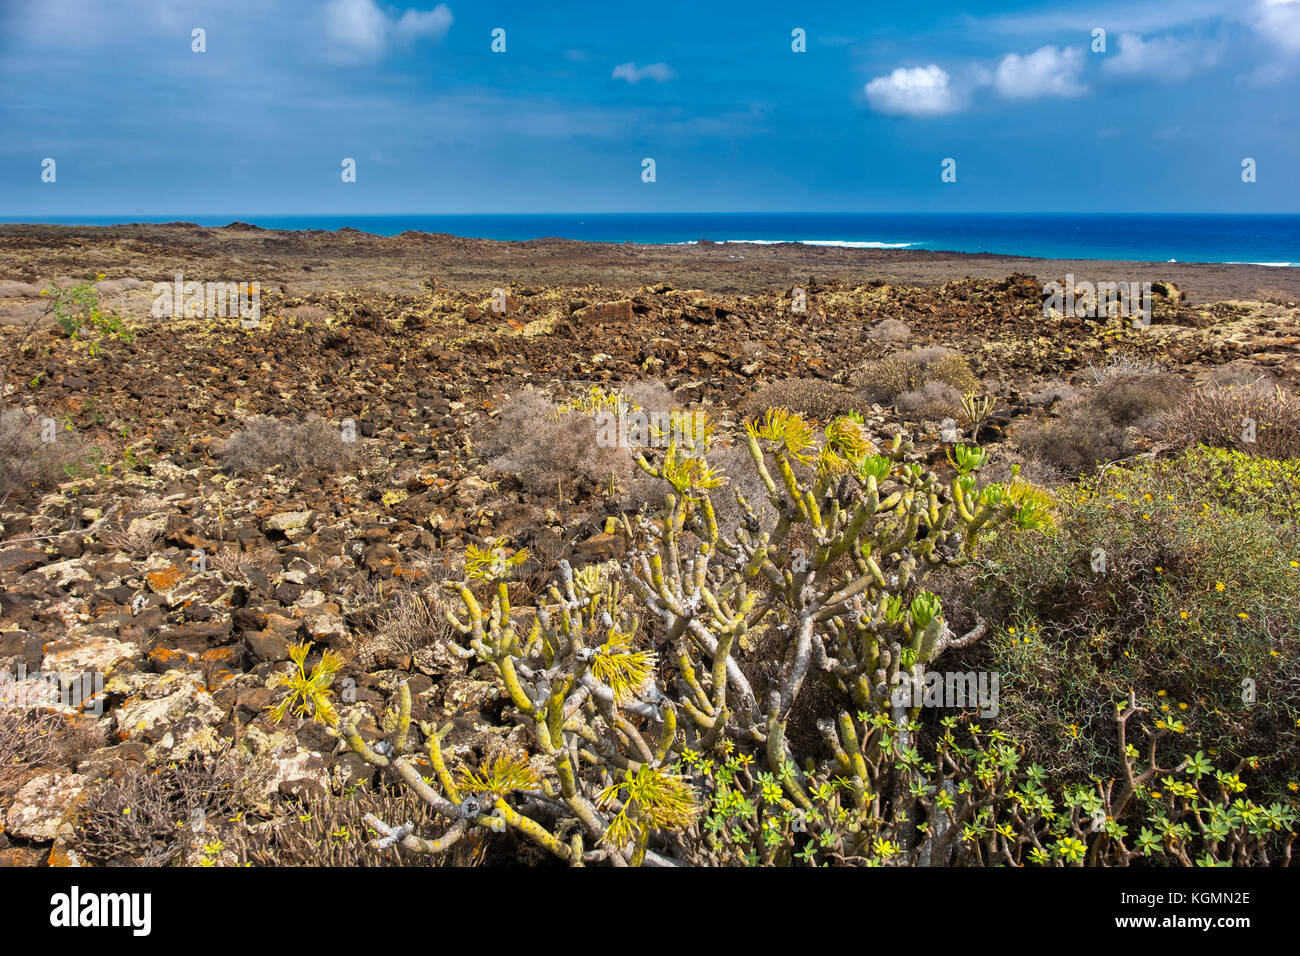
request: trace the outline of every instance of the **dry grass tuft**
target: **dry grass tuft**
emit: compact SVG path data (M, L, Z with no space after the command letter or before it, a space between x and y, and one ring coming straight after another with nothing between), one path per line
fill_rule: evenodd
M887 319L878 323L868 330L866 334L868 338L874 341L893 344L902 344L910 339L911 331L907 324L898 319Z
M1300 457L1300 400L1278 387L1247 385L1223 387L1210 385L1191 392L1176 408L1169 411L1162 420L1163 438L1175 448L1204 445L1243 452L1257 457L1278 460Z
M934 382L949 386L960 395L978 391L980 384L965 357L950 349L937 346L893 353L885 358L868 363L853 377L860 386L859 393L870 403L893 404L905 393L922 389L927 383Z
M315 415L310 415L301 423L279 420L272 416L258 415L250 418L243 428L233 434L217 448L217 453L224 464L238 473L252 473L265 472L278 465L287 473L310 471L333 473L356 467L364 460L357 443L345 441L341 430Z
M745 398L738 406L739 415L746 421L762 416L769 408L784 407L810 420L823 423L857 408L861 404L852 391L834 383L814 378L798 378L773 382L760 388Z

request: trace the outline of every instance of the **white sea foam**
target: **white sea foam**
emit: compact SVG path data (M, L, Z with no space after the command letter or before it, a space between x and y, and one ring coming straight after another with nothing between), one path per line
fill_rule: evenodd
M1300 266L1300 263L1285 261L1261 261L1257 262L1237 261L1232 261L1225 264L1245 264L1270 267L1295 267Z
M790 243L814 246L824 246L854 248L878 248L883 249L908 248L922 244L915 242L905 242L891 243L876 241L833 240L815 240L811 239L799 240L753 239L730 239L717 241L717 244L737 244L772 245ZM676 243L682 245L693 245L698 244L698 239Z

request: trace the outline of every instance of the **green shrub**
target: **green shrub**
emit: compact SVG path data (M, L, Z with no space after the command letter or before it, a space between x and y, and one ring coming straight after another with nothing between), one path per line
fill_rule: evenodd
M1101 716L1107 702L1134 690L1139 700L1163 720L1178 755L1200 750L1230 760L1256 754L1264 758L1265 782L1276 793L1297 780L1300 728L1300 553L1294 533L1279 520L1297 500L1270 478L1269 466L1243 456L1196 448L1178 459L1111 468L1060 493L1062 518L1054 531L994 540L987 550L976 605L981 612L1003 622L983 650L985 661L1003 675L1002 729L1028 746L1028 754L1058 773L1080 778L1114 775L1119 769Z
M1202 481L1201 490L1236 511L1262 512L1290 523L1293 529L1300 528L1300 458L1281 460L1260 458L1238 451L1203 447L1186 451L1182 457L1152 466L1165 480L1189 482L1193 476Z
M125 324L123 317L114 312L104 312L100 307L100 298L95 284L105 277L101 273L93 279L68 287L45 290L42 295L50 297L50 311L62 332L70 338L86 340L91 355L96 356L104 340L112 339L129 342L134 339L134 334Z

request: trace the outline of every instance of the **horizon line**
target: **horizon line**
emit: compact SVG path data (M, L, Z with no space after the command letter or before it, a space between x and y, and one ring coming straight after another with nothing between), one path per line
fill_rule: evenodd
M165 222L149 223L145 221L178 216L210 218L234 217L229 222L244 221L238 217L326 218L368 217L377 218L525 216L596 216L773 215L823 215L846 216L878 215L959 216L1003 215L1012 216L1052 216L1057 215L1125 217L1148 216L1223 216L1268 217L1300 216L1300 210L1281 212L1164 211L1101 210L971 210L949 211L919 210L698 210L645 211L625 210L592 212L550 211L504 212L224 212L147 213L0 214L0 225L61 224L53 220L85 217L99 219L123 217L113 225L148 224L164 224L187 221L182 218L167 218ZM132 215L146 219L130 219Z

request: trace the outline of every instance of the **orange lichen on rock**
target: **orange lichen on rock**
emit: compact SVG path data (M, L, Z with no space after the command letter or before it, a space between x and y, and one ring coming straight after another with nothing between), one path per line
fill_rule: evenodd
M170 567L146 574L146 579L151 589L156 593L169 591L185 578L185 571L175 566Z

